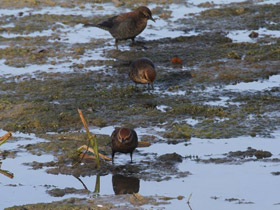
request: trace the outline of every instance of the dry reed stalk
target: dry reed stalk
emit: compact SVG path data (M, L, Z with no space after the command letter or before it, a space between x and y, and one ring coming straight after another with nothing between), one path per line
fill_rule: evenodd
M5 134L1 137L0 138L0 145L4 144L12 135L12 134L13 133L9 132Z
M88 137L90 143L94 151L94 152L96 159L96 167L99 168L100 164L99 159L99 155L98 148L97 139L95 134L91 135L89 131L88 125L83 115L81 110L79 109L78 108L78 112L80 116L82 122L86 130Z
M0 169L0 173L12 179L14 177L13 173L10 172L5 170Z
M93 153L94 153L94 150L90 147L86 146L88 145L84 145L80 147L79 146L78 151L84 150L88 151L87 150ZM100 153L99 152L99 156L103 159L107 161L111 161L112 159L109 157Z
M138 147L147 147L151 146L151 143L149 142L143 141L139 141L138 144L137 148Z

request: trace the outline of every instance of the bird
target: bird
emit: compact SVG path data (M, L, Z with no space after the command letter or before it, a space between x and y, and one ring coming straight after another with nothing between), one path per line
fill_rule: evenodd
M97 24L96 26L105 30L109 31L111 35L115 38L115 44L118 49L118 41L120 40L124 40L131 39L133 43L136 36L139 35L146 27L148 19L149 20L155 21L152 16L152 14L149 8L145 6L141 6L131 12L125 13L123 13L119 15L111 17Z
M131 162L132 164L132 155L135 149L138 145L138 139L137 134L134 129L122 127L116 127L114 131L112 133L111 138L112 158L112 163L114 163L114 156L116 152L125 153L125 154L130 153Z
M148 84L148 90L151 84L152 89L154 89L153 83L156 78L156 73L155 66L152 61L148 58L144 57L136 59L132 62L131 63L129 67L129 76L132 81L135 82L135 85L139 83L142 84Z

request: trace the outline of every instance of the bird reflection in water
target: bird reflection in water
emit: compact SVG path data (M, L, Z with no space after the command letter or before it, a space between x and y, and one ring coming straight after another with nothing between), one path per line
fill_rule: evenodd
M129 194L138 193L139 191L140 185L140 181L138 178L134 177L129 177L118 174L114 175L113 174L112 181L113 189L116 195L125 194Z

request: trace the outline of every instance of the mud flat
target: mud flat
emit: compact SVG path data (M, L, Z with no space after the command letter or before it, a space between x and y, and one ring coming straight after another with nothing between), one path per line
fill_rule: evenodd
M0 208L17 209L76 209L100 208L107 209L164 209L203 209L207 208L236 209L278 209L280 201L277 195L279 183L279 130L280 120L279 19L280 5L275 1L216 1L212 3L205 1L144 1L152 10L156 23L149 23L144 32L137 36L135 46L129 41L120 42L118 51L114 45L114 40L108 32L92 27L83 27L87 23L94 23L115 14L130 11L141 3L132 1L65 1L47 0L33 1L19 1L16 7L4 0L0 14L0 136L10 130L14 137L0 147L1 169L15 174L13 179L1 175L0 188L5 193ZM127 126L135 128L141 140L152 143L150 147L138 148L134 155L134 162L130 164L128 155L117 155L115 165L103 160L100 169L95 169L92 159L77 165L77 148L88 142L77 112L77 108L82 109L89 123L91 132L97 135L100 151L110 157L110 136L115 126ZM128 78L129 62L143 56L151 58L155 64L158 72L154 90L150 91L143 85L136 88ZM174 56L181 58L182 63L171 63ZM130 187L124 183L131 183Z

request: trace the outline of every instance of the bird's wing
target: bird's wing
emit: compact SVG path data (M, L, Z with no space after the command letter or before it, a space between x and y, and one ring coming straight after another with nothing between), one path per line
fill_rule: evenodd
M113 27L117 27L115 26L119 24L117 23L129 23L136 20L135 19L136 15L135 12L127 12L129 13L125 13L115 16L111 17L104 21L98 24L97 25L102 28L109 29Z
M112 17L111 17L104 21L97 24L98 27L105 29L107 29L107 30L113 27L115 22L116 22L116 20L118 16L114 16Z

